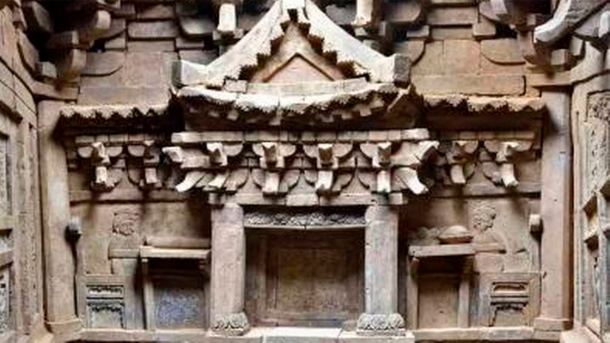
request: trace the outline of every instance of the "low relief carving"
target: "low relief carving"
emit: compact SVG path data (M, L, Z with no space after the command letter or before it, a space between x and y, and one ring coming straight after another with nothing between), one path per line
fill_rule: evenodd
M405 322L401 315L397 313L387 314L370 314L364 313L359 318L357 324L357 329L359 334L368 335L366 334L375 335L398 335L402 329L403 331L405 327Z
M586 155L587 161L589 191L593 191L597 186L601 180L605 178L609 169L608 155L609 157L609 144L608 140L610 113L610 92L603 92L590 95L588 101L586 133L587 145L586 147L587 151Z
M122 210L114 213L114 216L112 220L112 236L109 245L109 250L120 249L138 249L143 242L140 230L140 214L132 210Z
M495 208L485 203L479 203L474 210L471 219L472 228L474 232L474 236L472 241L475 247L475 250L505 252L506 250L504 239L501 234L493 229L495 220L497 215Z
M322 227L345 226L355 226L362 227L366 225L364 215L364 211L359 209L355 209L350 211L337 211L337 212L322 210L309 211L303 210L304 211L293 210L289 212L265 210L259 210L247 211L244 218L245 226L257 227L285 227L308 228Z
M294 155L296 151L296 145L290 144L275 142L264 142L252 145L252 150L259 158L259 165L264 173L263 182L257 173L253 173L254 180L262 189L264 195L274 195L285 194L289 188L295 185L298 179L300 173L286 171L286 159Z
M130 181L142 189L147 190L162 188L163 182L158 169L161 163L161 151L158 145L159 138L149 135L120 135L92 136L77 136L73 142L66 142L67 148L76 150L76 154L86 166L93 169L91 187L94 191L105 192L110 192L121 182L126 171Z
M353 148L352 144L346 143L322 143L315 145L303 145L303 150L308 157L315 160L315 170L310 170L305 172L306 181L315 184L315 189L318 194L325 195L337 193L350 182L353 174L349 174L336 172L340 167L346 168L354 165L354 159L349 160L349 155Z
M427 129L358 132L358 137L353 139L351 131L339 139L336 132L284 132L279 135L262 133L273 139L257 139L258 134L253 136L251 145L242 143L250 135L239 132L227 132L215 133L223 142L207 140L208 135L192 132L176 133L171 140L177 146L163 147L163 151L185 175L183 180L176 188L180 193L195 188L200 188L207 192L237 192L247 181L250 176L255 185L259 187L263 196L283 196L290 192L302 176L306 182L313 186L317 195L323 197L339 195L345 187L349 186L356 174L359 181L373 193L388 194L392 192L409 191L418 195L427 192L428 187L419 180L419 171L438 146L438 142L430 140ZM207 148L199 148L193 143L199 143ZM258 168L247 169L255 162ZM252 162L252 154L258 160Z
M89 325L93 328L123 328L125 319L124 306L122 302L114 300L96 300L94 301L88 301Z
M113 297L122 297L124 293L124 290L122 286L114 285L89 285L87 288L87 296L92 298Z
M535 273L506 273L502 274L492 273L481 274L480 284L479 313L479 325L484 326L520 326L531 325L534 318L538 315L539 309L539 289L540 283L539 276Z
M518 176L516 172L516 165L523 161L536 160L536 152L539 148L535 132L531 131L521 132L455 132L461 138L442 141L433 160L435 167L435 179L447 186L453 185L460 186L465 185L479 167L486 177L496 185L508 188L514 188L519 185Z
M212 330L215 332L227 335L240 335L249 330L249 326L248 319L245 313L242 312L240 313L221 315L216 315L213 319L212 326Z

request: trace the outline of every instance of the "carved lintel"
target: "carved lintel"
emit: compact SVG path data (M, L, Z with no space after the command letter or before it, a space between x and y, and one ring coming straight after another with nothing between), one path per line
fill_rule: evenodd
M517 151L519 147L519 143L511 141L507 141L509 142L504 142L500 143L500 146L496 156L496 161L500 163L502 163L507 162L510 158L514 156Z
M417 144L417 148L414 150L414 154L417 159L423 163L433 152L437 150L439 143L438 141L422 141Z
M471 157L478 147L479 142L475 140L460 140L452 142L450 150L446 154L449 164L456 164L467 160Z
M253 144L253 151L260 158L259 163L260 167L264 169L281 169L285 167L285 159L293 155L296 151L296 146L293 144L274 142L264 142L262 143Z

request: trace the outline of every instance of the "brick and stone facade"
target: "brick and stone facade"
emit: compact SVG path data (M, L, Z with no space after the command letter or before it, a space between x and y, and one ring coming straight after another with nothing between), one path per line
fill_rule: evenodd
M610 2L606 0L188 0L0 0L0 342L209 342L296 343L529 342L610 342L610 226L608 213L610 198Z

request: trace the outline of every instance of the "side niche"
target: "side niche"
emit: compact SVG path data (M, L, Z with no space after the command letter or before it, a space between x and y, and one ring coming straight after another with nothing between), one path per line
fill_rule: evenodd
M403 214L403 234L406 238L407 249L406 268L406 305L407 321L409 329L439 329L482 327L519 327L532 326L540 311L540 294L541 290L538 255L539 248L537 234L531 222L536 220L536 202L525 198L520 199L514 198L497 199L471 198L464 202L453 199L436 199L432 201L415 201L407 206Z

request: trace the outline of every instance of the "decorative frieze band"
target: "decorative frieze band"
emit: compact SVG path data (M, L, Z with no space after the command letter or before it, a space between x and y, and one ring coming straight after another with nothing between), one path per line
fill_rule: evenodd
M417 171L425 162L438 145L438 141L430 140L426 129L409 130L346 132L338 134L334 132L302 133L299 137L287 132L258 132L258 136L241 141L209 142L212 137L199 133L179 133L172 136L173 146L163 148L164 153L186 174L183 182L176 187L181 192L197 187L210 192L234 192L244 183L249 174L265 196L276 196L285 194L296 185L301 176L314 187L317 194L323 196L338 194L357 174L360 181L374 193L387 194L398 191L409 190L417 195L427 191L427 187L419 180ZM238 137L240 133L231 133L232 138ZM252 149L243 149L247 145Z
M144 190L158 189L165 185L179 192L200 189L207 193L236 194L248 183L248 193L258 192L261 197L277 199L286 196L293 188L311 187L313 196L328 197L340 195L346 187L350 187L349 193L383 196L407 191L416 195L425 194L434 183L455 187L464 186L477 169L498 187L515 188L518 184L518 176L514 166L522 161L535 161L540 144L536 133L532 131L482 132L441 132L436 140L426 128L410 130L335 131L223 131L173 133L172 137L147 135L120 135L78 136L66 143L73 169L88 168L91 173L91 188L95 191L110 192L127 174L131 182ZM361 185L354 191L354 183Z

